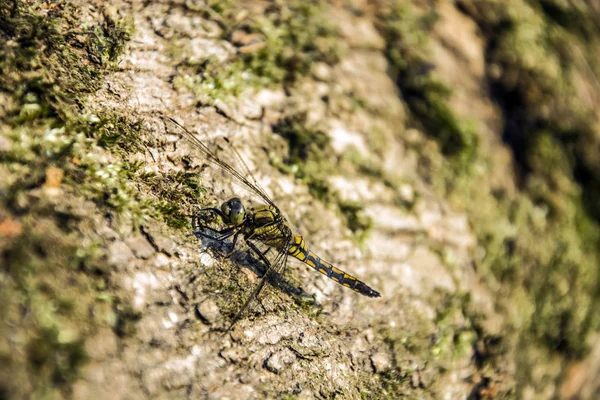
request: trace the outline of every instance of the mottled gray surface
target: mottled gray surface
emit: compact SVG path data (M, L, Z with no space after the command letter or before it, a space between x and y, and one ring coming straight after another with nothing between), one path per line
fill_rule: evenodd
M472 268L476 242L465 215L440 199L416 173L417 151L410 143L427 144L420 132L405 130L405 111L393 82L387 74L387 63L382 51L383 41L368 18L359 18L346 11L331 10L345 40L343 58L336 66L314 65L313 75L300 82L287 95L279 88L269 88L210 106L202 106L191 92L175 89L172 80L181 59L198 64L212 56L225 60L236 55L229 43L219 39L219 27L185 8L182 1L134 2L118 4L121 14L134 16L136 32L122 61L97 96L98 107L121 109L143 120L147 139L145 153L132 154L132 158L143 160L145 170L161 173L184 168L181 157L190 151L185 145L173 146L180 139L166 132L159 115L174 116L190 129L209 133L226 132L238 142L247 144L244 153L254 167L257 177L303 235L315 253L358 276L381 292L382 298L369 299L348 291L298 263L292 263L292 283L315 297L323 311L316 317L311 306L300 308L286 292L268 287L261 296L264 308L257 304L227 334L222 334L235 310L227 309L229 292L218 287L225 280L242 292L258 280L252 270L201 251L199 241L153 221L142 227L143 235L133 236L104 227L98 232L110 241L109 262L113 268L111 282L141 315L133 335L120 339L104 330L85 344L92 359L74 389L73 398L181 398L234 399L279 398L284 394L307 398L376 398L381 396L380 381L385 374L393 372L409 378L399 383L401 393L417 398L466 398L483 374L510 386L505 371L481 371L475 363L473 349L467 344L463 353L452 343L462 330L472 329L472 320L450 300L471 292L474 310L488 316L483 324L496 334L502 331L502 318L495 314L491 296ZM392 190L376 178L332 175L329 183L339 190L343 199L360 201L375 224L362 247L351 238L339 216L332 209L311 198L306 187L272 168L260 146L269 146L276 157L284 157L281 140L271 134L269 125L291 109L308 110L308 119L330 135L337 157L352 144L362 155L371 156L368 144L375 129L386 144L375 160L401 184L400 197L413 208L398 207ZM470 25L454 24L454 32L471 41L473 52L482 54ZM348 92L365 99L366 107L356 110L348 105ZM452 53L440 56L451 61L461 55ZM441 323L439 314L450 313Z

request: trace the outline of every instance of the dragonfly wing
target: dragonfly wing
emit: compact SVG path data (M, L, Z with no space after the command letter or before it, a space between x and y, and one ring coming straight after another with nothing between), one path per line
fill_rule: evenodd
M264 257L264 255L256 245L249 241L247 241L250 248L267 264L267 268L259 282L255 287L233 319L225 332L228 332L242 316L254 299L257 299L268 280L276 275L280 275L285 269L287 265L289 247L291 246L292 240L291 233L285 240L286 244L278 251L276 256L270 261Z
M215 150L210 148L182 125L172 118L163 116L162 119L167 127L175 128L187 141L195 150L204 156L206 161L220 170L235 181L241 187L246 191L259 198L266 203L270 205L275 206L273 202L260 185L252 174L243 158L227 138L221 138L220 143L216 143L217 146ZM235 168L218 156L215 151L220 148L227 152L238 169ZM243 170L243 173L237 169Z
M222 138L227 144L232 154L236 161L236 164L244 170L246 179L251 182L251 185L255 191L262 193L261 197L269 204L274 206L274 204L264 189L256 179L250 170L250 169L244 159L240 154L238 150L234 147L226 137Z

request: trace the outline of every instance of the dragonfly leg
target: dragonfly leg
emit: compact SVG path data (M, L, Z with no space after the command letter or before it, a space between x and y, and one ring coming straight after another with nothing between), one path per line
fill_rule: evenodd
M268 267L266 268L270 267L271 263L269 261L266 257L267 252L271 249L267 249L264 253L260 251L256 245L252 242L250 240L246 240L246 242L250 249L254 251L265 265Z
M207 226L202 226L201 228L193 231L193 235L199 235L213 240L222 241L228 238L234 234L236 227L232 227L226 228L222 230L218 230ZM201 231L200 229L204 229L208 230L217 236L217 238Z
M213 249L213 251L223 258L228 258L232 255L235 250L235 246L239 235L240 234L240 230L235 231L237 227L231 227L221 230L220 231L209 227L204 227L218 236L216 237L208 234L200 230L195 231L192 233L198 237L202 237L221 242L233 235L234 235L233 243L231 245L231 250L227 252L222 251L219 249Z
M264 314L267 314L268 312L267 308L265 306L258 296L258 293L255 297L256 300L260 305Z
M225 253L221 255L227 258L228 258L232 255L235 250L235 245L236 247L237 240L241 232L239 229L235 234L234 233L233 240L231 246L231 250L227 253Z
M267 280L262 279L258 285L254 290L253 294L247 298L245 302L237 313L228 327L225 331L225 334L230 331L235 324L242 316L245 311L253 300L258 298L259 295Z
M245 311L251 303L255 299L260 303L262 308L265 313L267 312L266 308L262 302L260 301L259 296L270 274L272 265L269 260L265 256L270 249L267 249L263 254L254 243L250 241L248 237L245 237L245 240L249 248L253 250L267 267L267 269L259 283L255 288L253 292L246 300L228 327L225 331L225 333L229 332L235 324L242 316Z
M202 228L206 228L208 227L204 224L200 222L200 214L203 212L209 212L217 214L219 216L226 222L227 218L223 212L220 209L212 207L207 207L209 208L202 208L198 209L196 213L192 218L192 226L194 230L198 230L198 227Z

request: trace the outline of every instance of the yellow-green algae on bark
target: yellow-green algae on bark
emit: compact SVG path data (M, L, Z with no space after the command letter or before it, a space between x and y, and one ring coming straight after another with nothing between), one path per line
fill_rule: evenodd
M125 324L122 303L111 294L105 265L102 240L94 231L90 220L91 200L118 209L133 193L112 175L118 171L94 157L95 140L92 133L100 122L98 117L82 113L86 96L101 86L102 78L122 51L131 34L131 22L120 18L114 11L98 8L92 23L83 21L77 5L70 2L16 1L0 3L0 137L2 144L0 155L0 219L3 223L0 235L1 273L0 382L0 397L17 398L65 398L87 359L83 341L103 327L116 328Z
M477 147L478 132L461 128L464 124L453 113L448 103L450 91L442 90L435 69L428 70L427 37L438 17L436 8L416 7L407 2L385 2L379 14L380 31L386 36L387 55L396 73L398 86L416 124L437 141L446 161L440 161L440 155L424 148L422 174L430 176L457 207L465 210L477 235L481 253L477 266L497 292L499 306L509 317L512 332L503 337L516 358L517 392L549 393L548 381L557 386L566 375L566 361L559 370L551 359L577 360L587 355L590 335L600 329L599 307L600 243L598 190L600 179L597 158L600 142L597 97L600 92L598 46L600 42L600 12L590 3L575 4L557 1L512 1L508 8L505 3L462 0L456 3L462 11L476 21L486 41L486 75L492 97L502 109L505 126L503 140L514 151L517 189L490 185L488 177L495 167L488 151ZM582 81L595 96L596 102L584 101L589 92L582 92ZM462 162L456 165L457 154Z
M473 354L484 381L494 377L494 365L516 357L519 395L529 386L541 392L549 382L557 384L565 375L555 360L573 360L586 355L586 335L598 329L598 209L597 115L579 104L572 80L599 68L591 50L598 41L597 13L554 1L513 1L510 8L488 2L458 1L459 8L478 23L487 43L487 78L499 102L508 97L517 107L503 106L506 122L522 122L517 131L506 132L506 142L514 148L520 178L516 190L488 183L487 176L494 166L474 126L456 116L451 106L452 90L428 63L427 41L439 17L434 9L422 10L407 2L379 3L376 20L395 81L409 113L409 125L418 128L437 143L418 141L410 144L420 152L419 174L468 214L479 243L474 266L496 292L497 308L509 317L508 331L499 336L488 334L467 293L437 293L434 326L423 327L419 332L438 332L434 338L407 336L398 329L382 329L376 333L385 340L392 368L375 373L377 385L365 387L363 396L434 395L435 382L426 388L412 382L423 371L410 363L412 357L436 366L460 357L473 346L483 346ZM185 172L161 175L143 170L143 165L126 157L143 145L143 123L114 112L92 113L85 103L85 96L99 87L131 34L131 21L121 19L114 11L93 8L94 18L84 20L75 2L12 2L0 4L0 70L5 78L0 84L1 149L0 200L2 273L0 296L3 307L0 355L0 393L64 398L86 359L83 340L104 326L122 336L133 335L139 313L113 293L106 269L105 239L98 235L90 218L98 212L139 225L156 216L179 228L187 224L184 213L202 190L197 175ZM311 62L337 63L337 32L322 22L327 8L318 2L277 4L278 10L261 18L236 15L234 2L212 1L205 3L187 2L185 6L218 23L227 39L240 20L249 46L260 44L254 50L227 61L203 60L179 65L173 85L188 88L205 103L232 98L247 90L283 84L288 90L308 73ZM315 198L338 205L349 227L361 236L372 228L370 219L361 217L362 205L340 200L321 174L331 168L325 156L330 144L318 127L308 125L300 113L292 114L277 133L289 144L289 159L272 163L305 182ZM228 279L222 266L203 291L221 291L220 308L228 316L242 300L237 282ZM398 183L361 157L347 158L361 175L379 178L398 193ZM143 197L131 184L155 191L156 197ZM369 105L355 97L354 106L362 109ZM415 315L412 328L427 324ZM185 51L172 42L171 54ZM330 383L318 381L315 385L330 388ZM509 389L499 395L515 395Z

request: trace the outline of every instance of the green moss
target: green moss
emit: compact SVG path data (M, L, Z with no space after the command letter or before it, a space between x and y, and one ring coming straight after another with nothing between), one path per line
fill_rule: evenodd
M121 51L130 34L131 25L118 23L116 19L105 16L101 25L88 28L83 25L75 24L80 15L78 9L68 2L58 1L51 10L44 9L41 2L26 3L20 2L3 2L0 6L0 44L3 50L0 59L0 72L5 79L0 84L0 91L10 94L23 109L9 110L9 117L18 117L12 121L17 122L43 116L64 118L77 112L79 96L96 90L100 85L103 71L90 61L100 53L107 54L107 60L114 60ZM95 45L100 38L106 41L103 46Z
M199 173L195 173L183 171L178 171L171 174L164 174L160 180L149 180L150 189L159 194L157 202L155 206L164 220L172 227L177 228L187 228L190 224L189 212L184 211L195 206L205 191Z
M561 49L565 40L570 41L563 31L547 24L537 8L519 1L511 11L498 13L499 20L493 22L493 28L500 33L494 38L488 55L495 68L491 70L490 78L507 97L512 97L511 104L506 104L510 111L510 107L521 107L519 103L526 105L529 120L548 119L565 131L581 124L585 118L578 106L579 100L570 80L573 55L567 50ZM567 108L570 113L565 113Z
M39 336L29 341L27 350L28 358L34 372L41 375L47 374L50 381L58 385L72 383L78 376L77 372L81 366L83 366L87 360L87 356L84 349L84 344L80 339L73 342L66 340L56 328L49 328L40 330Z
M558 140L550 133L546 131L532 133L530 148L526 162L530 172L527 180L526 187L529 196L535 204L548 206L548 218L553 221L568 218L573 201L578 195L578 190L573 183L574 178L572 174L573 168L573 161L569 159L568 154Z
M152 218L159 218L168 222L171 226L180 228L189 226L189 208L198 201L201 191L198 174L178 171L161 175L145 171L142 161L129 161L133 152L141 148L141 121L133 121L119 114L104 112L100 117L89 115L70 120L62 127L52 129L48 126L25 124L7 133L7 137L13 141L11 151L2 155L10 170L21 175L20 179L16 179L8 192L10 202L16 202L22 190L42 185L46 177L46 169L51 166L60 168L64 175L64 183L76 186L80 194L93 201L101 208L109 208L120 218L139 226ZM97 145L113 150L113 155L121 155L110 160L101 157ZM137 185L144 185L157 196L142 198Z
M567 30L587 41L593 41L600 33L600 28L597 23L600 17L600 11L591 7L582 7L570 2L564 2L557 0L544 0L537 2L530 1L531 4L538 3L547 18Z
M91 115L73 126L83 129L88 137L93 137L98 145L119 156L120 160L109 164L99 162L98 157L85 155L91 150L91 143L85 152L80 150L76 157L81 167L85 167L85 176L78 175L77 183L84 193L101 204L111 206L118 215L129 215L138 227L150 218L160 218L175 228L190 227L189 211L198 201L203 192L199 173L185 171L173 171L161 174L146 170L143 160L131 160L131 155L142 151L144 143L141 138L143 120L135 120L113 111L103 111L99 116ZM143 186L155 196L142 198L135 186Z
M440 297L436 311L435 323L437 331L435 337L435 341L430 349L430 355L433 359L452 360L459 358L463 358L473 352L476 341L482 333L479 325L481 316L471 311L471 298L469 293L446 293L438 292L436 295Z
M122 130L122 120L100 120L78 115L83 96L98 88L101 82L103 62L101 66L95 66L89 60L93 58L90 50L102 34L107 40L102 51L108 52L108 60L112 62L121 51L130 34L130 28L111 17L106 16L99 26L87 28L77 22L79 11L66 2L60 2L50 11L44 10L39 3L32 3L29 7L18 1L15 10L1 9L2 27L0 31L0 41L3 45L0 67L4 76L8 78L0 88L3 93L13 99L13 107L4 109L5 135L14 142L10 151L2 155L2 161L7 162L10 170L20 176L8 191L8 204L13 203L24 190L40 186L44 181L47 168L53 167L65 172L65 180L70 183L81 183L87 179L87 185L82 185L82 191L97 199L99 203L104 201L119 210L133 209L132 192L116 179L120 166L103 164L95 158L92 151L94 144L85 138L96 134L101 144L107 145L118 140L112 135L116 129ZM118 143L136 143L128 137Z
M287 117L272 126L273 132L284 138L288 144L288 154L284 163L277 165L282 172L293 174L296 178L303 181L307 186L311 195L317 199L327 204L333 204L345 220L346 224L353 234L360 241L364 241L372 227L372 219L364 213L364 206L357 202L343 200L338 192L329 187L328 177L335 173L335 160L330 156L333 151L330 145L330 139L326 133L320 130L309 127L306 121L307 113L299 113Z
M598 13L590 8L552 1L517 1L508 8L496 4L465 0L459 2L462 9L478 23L487 40L486 53L488 78L506 119L504 138L514 151L519 176L518 189L490 185L487 176L496 166L488 164L494 157L474 151L475 162L485 172L466 176L447 175L445 171L454 162L443 158L455 151L444 148L460 129L449 129L440 143L441 155L432 146L421 153L433 181L442 180L451 183L440 185L455 206L467 211L482 251L477 268L497 291L498 305L509 317L509 325L514 332L506 335L506 343L518 342L517 375L524 374L554 357L577 358L586 355L585 338L600 327L599 319L594 311L599 306L598 273L600 233L597 200L599 176L596 157L591 155L591 149L597 149L597 119L581 100L578 88L583 80L593 87L595 79L591 74L598 62L598 55L589 49L600 42L597 25L589 23ZM452 118L444 118L444 93L427 79L420 83L418 72L408 85L416 85L426 98L422 109L435 116L435 121L444 121L436 132L444 132L444 126L453 127ZM405 38L397 42L409 49L404 52L387 51L391 61L401 72L410 66L411 54L411 32L401 26L391 33ZM527 384L541 390L548 384L529 374ZM409 105L411 112L418 115L418 109Z
M581 93L582 83L597 88L597 78L593 76L595 67L599 62L598 53L590 48L600 42L600 33L597 26L590 28L590 23L598 13L593 8L552 1L534 2L517 1L510 9L494 6L485 8L476 2L464 1L466 10L483 27L482 31L489 33L488 40L489 78L498 96L508 122L504 135L506 142L514 149L517 162L529 173L529 153L536 152L538 131L542 130L559 141L560 152L571 160L571 175L581 183L584 197L588 199L587 188L597 187L600 180L600 174L596 168L597 162L589 150L598 146L597 129L597 119L593 107L586 106ZM600 221L600 214L594 212L594 201L584 203L596 219ZM570 32L579 28L584 29L583 40ZM573 20L573 15L581 15L581 20Z
M225 65L219 62L213 61L209 61L200 67L194 67L180 68L179 75L175 77L174 84L177 89L186 88L190 90L203 101L210 104L223 100L227 101L240 95L249 88L257 88L259 85L254 78L245 74L246 67L239 59Z
M130 41L134 28L134 24L133 17L119 18L115 10L104 9L104 18L101 24L94 27L89 34L90 38L87 44L88 57L92 62L105 67L114 63L123 52L126 44Z
M310 194L315 198L326 204L331 204L336 202L338 195L334 190L332 190L326 178L324 177L312 175L308 175L303 178L303 180L307 186Z
M36 207L37 213L19 218L22 229L22 234L0 244L0 254L7 263L9 282L3 289L12 300L4 305L2 334L9 327L18 330L19 342L13 344L13 354L8 357L6 366L11 366L14 379L21 383L32 382L32 387L25 386L12 388L12 392L24 395L29 392L40 394L53 387L65 392L71 383L79 377L79 369L88 360L84 350L85 338L107 322L90 320L90 312L102 314L94 305L94 289L100 296L106 286L107 275L101 274L103 261L97 250L97 244L92 240L83 238L81 233L68 228L64 216L51 214L54 204L46 203L42 199ZM19 352L27 355L26 366L19 357L14 357ZM63 202L72 200L65 197ZM7 212L1 205L0 210Z
M411 327L411 335L405 329L392 327L387 325L378 332L378 336L383 338L385 345L380 351L386 352L390 360L389 369L375 373L376 380L371 380L370 390L371 395L366 398L372 398L374 394L376 398L393 399L401 397L416 398L434 398L434 392L430 389L412 385L413 375L424 367L435 368L436 358L431 354L436 345L434 332L436 328L427 318L423 318L421 313L417 310L406 310L407 320L403 322Z
M255 90L275 84L292 84L302 77L308 75L313 64L317 62L336 63L339 59L341 52L337 33L324 12L325 3L319 1L301 1L296 0L283 3L273 2L264 3L264 9L253 9L240 21L239 3L216 1L199 10L206 18L214 20L220 24L223 29L224 40L232 40L232 30L248 38L255 38L248 42L234 43L239 49L236 59L225 62L214 59L203 60L195 65L182 65L179 74L175 79L175 86L188 88L202 100L211 103L218 101L226 101L238 96L246 90ZM176 54L182 51L174 41L171 51Z
M286 117L277 123L272 127L274 132L279 135L287 141L289 145L287 164L294 164L305 163L309 161L319 161L324 158L327 148L330 144L330 140L326 133L318 129L307 126L307 112L302 112Z
M119 114L115 112L107 112L105 111L97 116L90 116L86 122L91 126L89 130L89 135L96 139L99 146L109 149L116 146L127 153L141 150L140 136L142 121L138 120L134 121L124 115Z
M454 203L465 207L476 233L483 257L478 261L478 269L497 291L498 305L508 316L509 329L504 340L513 344L519 338L520 345L517 369L517 375L527 371L541 361L531 355L543 352L549 357L556 352L567 358L580 357L586 353L585 336L600 326L595 311L598 299L597 247L599 230L597 225L591 222L580 204L570 198L552 191L549 185L538 186L536 190L529 189L524 193L511 194L486 188L485 177L460 184L451 197ZM570 165L556 149L546 152L554 146L545 135L539 144L544 148L537 154L532 154L532 165L550 161L557 167L546 169L549 181L558 179L563 182L561 167ZM545 383L532 379L529 384L541 389ZM571 187L566 192L577 193L576 185L569 179ZM581 234L580 226L585 226L585 235ZM547 182L539 175L539 182Z
M310 317L314 319L318 319L323 313L323 307L316 301L315 296L302 292L298 295L293 296L293 299L296 306L301 310L302 314Z
M371 391L365 393L361 398L368 399L372 398L373 393L377 393L377 398L384 399L395 399L402 396L406 396L409 391L409 387L411 380L411 373L408 371L403 371L398 368L393 368L392 370L380 373L380 382L377 388L375 388ZM420 396L415 396L415 398L424 398Z
M0 83L0 132L8 145L0 154L0 166L7 174L0 179L0 219L11 222L12 227L0 243L0 257L7 262L6 281L1 290L11 300L3 303L1 337L20 337L2 357L5 362L0 372L2 391L20 398L66 396L86 359L84 342L100 326L114 326L106 267L105 245L90 228L90 204L85 198L95 200L102 209L133 210L134 196L131 187L125 187L116 177L121 167L97 156L97 143L103 141L108 147L107 132L113 128L103 124L95 131L96 121L82 113L86 96L101 86L103 75L121 53L130 34L130 25L106 13L97 26L83 24L79 10L68 1L56 1L50 7L44 2L0 2L0 73L3 77ZM6 380L5 367L11 370L11 380Z
M453 166L458 172L467 171L477 156L478 144L478 135L473 128L459 119L449 106L451 91L435 74L434 67L428 60L429 42L429 34L438 17L435 11L421 11L408 3L398 2L387 2L378 11L377 25L386 42L385 53L391 65L391 73L410 112L409 122L422 130L438 142L443 154L453 160Z
M528 303L535 308L535 314L515 315L517 326L530 326L537 338L551 350L559 350L570 357L584 354L584 342L580 339L599 322L593 317L598 283L597 269L598 261L597 248L599 228L581 213L581 204L557 197L558 204L549 199L550 193L535 197L540 204L536 205L526 196L519 196L514 199L502 199L483 205L491 199L476 200L479 210L469 209L481 245L486 249L486 255L483 259L482 270L491 273L495 278L511 287L524 286ZM584 237L579 233L580 219L587 228Z
M129 217L136 224L141 224L156 212L152 209L153 202L148 199L141 199L131 180L130 162L113 162L100 158L94 148L95 141L88 139L86 132L98 132L100 136L104 135L105 125L94 131L94 123L83 125L71 122L67 125L53 129L48 126L35 126L24 124L8 133L8 137L14 141L10 152L2 155L10 171L20 176L9 189L8 193L12 198L6 199L11 203L17 200L20 193L25 190L41 186L46 178L46 170L51 167L60 169L64 175L64 183L76 185L80 194L94 201L101 207L111 207L115 213ZM133 142L128 142L130 147Z
M334 28L328 20L324 11L324 3L318 1L293 1L285 3L273 3L266 10L263 16L250 18L248 24L244 24L239 28L261 35L266 45L258 50L246 53L242 57L246 66L257 76L272 82L281 82L290 83L309 73L311 64L322 61L332 65L339 60L339 46L336 42L337 36Z
M358 202L352 201L339 201L338 206L340 211L345 218L347 226L360 241L363 241L368 235L373 226L372 218L364 213L364 206Z
M573 175L575 159L567 146L548 129L534 131L527 141L529 149L525 159L528 173L523 181L522 191L512 191L490 185L488 177L493 165L478 161L483 174L469 175L464 179L453 178L450 185L442 185L446 195L455 207L466 210L477 236L481 257L478 261L478 270L496 291L497 307L508 316L508 328L501 339L489 336L475 318L469 316L471 325L458 330L445 324L443 314L436 324L441 330L435 356L454 356L469 350L468 342L475 337L487 346L487 355L477 362L498 364L508 347L517 345L517 374L523 374L552 357L576 358L585 355L585 337L600 326L594 309L598 306L598 242L600 229L582 205L581 190ZM432 146L426 154L434 181L448 179L444 172L452 161L447 159ZM541 390L546 384L530 375L524 382ZM479 157L492 157L480 153Z
M285 117L273 125L272 129L274 133L280 135L288 144L288 153L286 158L283 163L278 165L281 171L294 174L297 178L305 181L310 188L314 187L316 197L322 199L328 198L329 193L329 189L326 181L327 173L332 170L333 162L328 162L326 154L330 148L330 140L326 133L318 129L307 126L307 114L303 112Z
M404 77L399 85L416 124L420 128L439 143L442 153L457 162L463 169L468 167L475 159L478 146L478 137L476 132L467 124L459 120L451 109L448 103L450 93L446 87L442 84L431 73L422 77Z
M292 173L297 178L304 181L309 188L310 193L316 198L324 202L332 202L336 196L330 188L327 182L328 174L333 172L334 168L333 162L329 156L331 150L330 145L330 139L324 131L307 126L307 115L305 111L286 117L272 126L273 132L281 136L288 144L288 154L286 160L279 167L283 172Z

